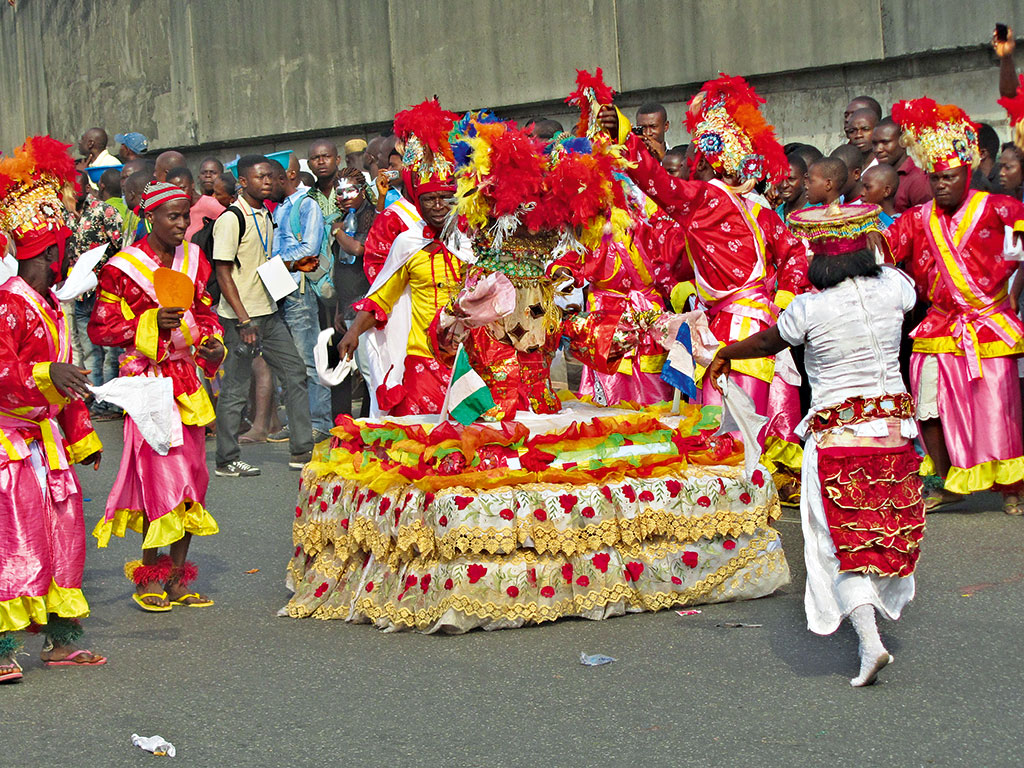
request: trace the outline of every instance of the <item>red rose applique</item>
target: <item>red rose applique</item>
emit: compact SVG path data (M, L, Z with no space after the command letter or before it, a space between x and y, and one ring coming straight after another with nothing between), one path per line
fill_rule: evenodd
M752 498L749 493L744 492L739 496L739 500L744 504L751 504Z
M764 476L761 470L756 470L753 474L751 478L753 484L759 488L764 486L765 480Z
M507 595L511 598L516 598L519 594L519 589L514 585L510 585L506 590Z
M610 559L610 555L607 553L598 553L592 559L592 563L596 569L604 573L607 571Z
M424 594L428 591L430 583L432 578L430 574L426 574L421 578L420 583L421 589Z
M301 506L297 505L295 509L295 514L296 518L300 517L302 513L302 511Z
M543 509L536 509L533 514L538 521L543 522L547 520L547 512Z
M346 519L342 519L340 523L343 529L348 530L349 526L349 521L346 517Z
M455 496L454 500L457 507L460 511L464 510L473 500L473 497L459 496Z
M572 583L574 572L573 574L574 569L572 563L567 563L562 566L561 572L563 577L567 583Z
M595 516L595 512L594 507L588 506L581 510L581 515L585 518L592 518Z
M321 501L319 507L321 512L326 512L328 508L328 505L326 501Z
M639 498L640 501L647 503L653 502L655 497L653 493L649 490L645 490L640 493Z
M314 497L317 498L321 495L322 495L323 489L322 485L317 485L314 491Z
M424 510L432 504L435 498L434 494L428 491L424 496Z
M636 501L636 492L632 486L626 485L621 488L622 493L627 500L632 503Z
M723 548L727 550L733 550L736 546L736 541L729 539L723 542Z
M367 583L365 588L366 592L371 592L374 588L374 583L371 581Z
M296 546L294 556L298 557L301 551L301 544L300 546Z
M503 508L499 513L500 517L505 520L511 520L514 518L514 514L512 510L507 508Z
M674 480L667 480L665 484L666 488L670 494L672 498L676 498L681 491L681 482Z
M366 494L366 500L369 501L377 497L378 493L377 492L372 490L368 490Z
M559 496L559 502L565 514L569 514L578 501L578 498L574 495L568 494L564 494Z
M537 581L536 572L536 568L530 567L527 572L527 579L528 583L532 586L536 586Z
M418 578L414 575L407 575L405 582L405 590L407 590L411 587L416 585L418 582Z
M691 568L696 568L698 561L698 553L691 551L685 551L681 558L685 565Z
M702 507L706 508L711 506L711 499L706 496L702 496L697 499L697 504Z
M332 502L336 503L340 495L342 489L340 485L335 485L332 491Z
M443 527L447 527L448 523L448 518L444 515L443 515L438 519L438 523Z
M578 586L583 587L588 587L590 583L589 579L586 575L582 575L577 578L576 582Z
M541 595L545 598L550 598L554 596L555 592L554 588L550 586L546 586L541 589Z
M674 576L671 577L671 582L675 585L680 585L682 584L682 580L678 577Z
M322 583L322 584L318 586L314 593L315 597L319 598L327 591L328 587L327 581Z
M612 495L612 491L609 486L605 485L600 488L601 492L610 503L613 497Z
M447 590L452 590L453 588L453 581L450 577L445 581L444 585L444 589Z
M631 561L626 566L627 580L637 581L645 569L645 567L642 563L635 561Z
M479 564L471 564L468 568L468 579L471 584L474 584L480 580L487 572L487 568Z
M387 497L383 497L380 503L379 512L380 515L384 515L390 507L392 501Z
M723 479L718 477L717 481L719 486L719 493L724 495L726 492L726 487Z

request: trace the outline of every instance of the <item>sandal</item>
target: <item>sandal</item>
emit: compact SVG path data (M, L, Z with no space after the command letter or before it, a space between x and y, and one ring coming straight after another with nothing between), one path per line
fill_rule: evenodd
M923 498L925 512L928 513L955 504L964 500L964 496L940 489L927 492Z
M140 594L133 591L132 596L133 601L141 608L145 611L150 612L168 612L172 610L172 605L157 605L145 602L145 598L156 598L166 600L168 596L166 592L157 593L153 592L149 592Z
M55 660L50 660L42 659L44 666L50 667L67 666L99 666L107 663L106 657L95 655L90 651L85 649L81 649L73 652L63 659ZM80 658L87 655L90 658Z
M1013 516L1019 516L1024 515L1024 504L1021 500L1020 497L1014 494L1015 495L1008 495L1004 497L1003 510L1005 514Z
M18 662L12 657L5 663L0 664L0 683L11 682L15 682L23 678L23 669ZM2 670L9 670L5 672Z
M196 607L200 608L214 606L214 601L210 598L206 597L196 592L192 592L183 595L171 601L172 606ZM185 602L190 599L194 602Z

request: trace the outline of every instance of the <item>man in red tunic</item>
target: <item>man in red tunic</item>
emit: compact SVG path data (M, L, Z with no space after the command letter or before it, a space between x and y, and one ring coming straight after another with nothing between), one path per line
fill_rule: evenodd
M201 250L184 240L191 202L184 191L165 182L151 182L142 194L142 207L152 228L150 235L115 255L101 271L98 300L89 325L89 334L94 343L123 348L120 376L165 377L172 379L174 416L170 449L164 456L146 440L130 415L125 417L122 462L103 517L93 532L102 548L106 546L112 533L122 537L128 527L144 535L142 560L126 565L126 572L137 587L132 599L145 611L169 611L172 605L206 607L214 601L188 588L196 576L196 566L186 559L192 536L216 534L219 527L204 506L209 477L206 461L204 426L214 420L213 407L197 376L197 365L211 378L225 356L222 332L206 289L211 269ZM185 274L194 286L186 306L163 307L157 299L157 270L164 268ZM160 547L169 547L169 555L160 556Z
M70 326L52 289L70 232L59 197L63 185L73 183L75 168L66 146L47 136L31 138L0 164L0 230L10 232L19 273L0 284L0 489L0 603L0 682L20 679L23 673L15 657L23 644L11 632L38 627L46 639L41 658L46 666L87 666L104 664L106 659L74 645L83 633L78 619L89 615L89 607L81 591L86 548L81 490L72 463L99 465L102 446L93 430L83 398L90 394L85 373L71 364Z

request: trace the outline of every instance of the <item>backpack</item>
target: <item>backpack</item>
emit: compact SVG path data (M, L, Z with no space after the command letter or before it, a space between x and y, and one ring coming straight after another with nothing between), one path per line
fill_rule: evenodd
M331 225L342 215L339 211L324 219L324 236L322 240L317 269L305 274L305 278L312 286L315 293L324 300L331 300L336 294L334 283L334 257L332 248ZM292 207L289 213L289 229L297 241L303 242L301 223L301 205L306 199L311 199L314 204L320 205L306 194L301 196Z
M203 216L203 225L192 237L190 242L201 249L211 269L211 276L207 285L207 290L211 298L214 309L220 301L221 292L217 278L216 265L213 259L213 251L214 243L213 228L217 219ZM240 244L246 227L245 217L240 210L231 206L224 212L231 211L238 218L239 226L238 244ZM236 266L241 266L236 255L235 262Z

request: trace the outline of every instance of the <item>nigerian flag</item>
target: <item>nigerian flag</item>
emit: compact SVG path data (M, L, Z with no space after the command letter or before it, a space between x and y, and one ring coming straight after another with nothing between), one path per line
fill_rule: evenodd
M491 394L484 381L471 366L464 348L461 344L458 349L453 367L451 379L442 410L442 421L450 416L464 426L473 423L481 414L494 407L495 403Z

